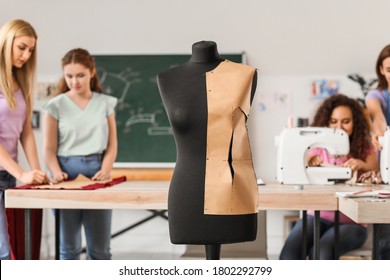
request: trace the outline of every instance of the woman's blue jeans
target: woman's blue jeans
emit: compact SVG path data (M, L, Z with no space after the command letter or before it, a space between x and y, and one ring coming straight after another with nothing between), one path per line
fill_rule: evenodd
M379 259L382 260L390 260L390 224L380 224L379 227Z
M11 247L10 247L8 231L7 226L7 220L5 210L4 191L9 188L16 187L16 181L14 177L5 171L0 171L0 260L7 260L11 258Z
M111 259L110 247L111 231L111 224L112 210L67 209L61 209L60 214L60 259L67 260L73 260L80 259L80 255L82 251L82 245L81 228L84 226L86 241L87 255L88 259L97 260L106 260ZM80 174L90 178L94 176L96 172L100 170L102 161L102 155L91 155L87 156L58 156L58 160L62 171L68 174L70 179L74 179Z
M367 238L368 233L366 228L358 224L340 224L339 227L339 253L342 255L363 245ZM302 259L303 236L302 225L302 219L300 219L293 228L284 245L280 255L280 259L285 260L297 260ZM334 243L335 239L334 234L334 223L326 220L320 219L320 260L330 260L334 259ZM307 253L309 259L313 259L314 221L314 217L308 214L307 219Z

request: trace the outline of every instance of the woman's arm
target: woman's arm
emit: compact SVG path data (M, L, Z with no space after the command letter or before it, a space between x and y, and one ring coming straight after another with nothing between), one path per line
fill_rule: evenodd
M103 158L101 170L96 173L93 177L92 180L102 181L111 179L110 175L112 167L117 155L117 134L115 117L115 113L113 113L107 118L108 122L109 133L108 140L108 144L104 154L104 158Z
M364 161L359 159L351 158L342 165L350 168L354 171L360 171L358 170L367 171L374 171L379 169L378 162L378 157L376 152L369 154Z
M38 157L35 138L32 127L31 122L31 116L27 116L20 139L21 144L24 150L26 157L27 160L32 170L33 169L41 170L41 169Z
M58 121L49 114L45 113L43 121L44 132L43 147L43 151L44 159L47 169L51 172L54 182L59 182L64 180L68 177L66 173L62 172L62 171L58 162L57 156L58 140Z
M12 158L2 144L0 144L0 165L8 172L17 179L19 179L21 178L24 171L23 170Z
M6 149L0 143L0 165L18 180L26 184L35 183L41 183L45 181L46 177L45 173L41 171L38 159L37 152L35 144L35 139L32 130L31 123L31 119L27 118L25 123L23 129L20 140L26 155L28 161L33 170L26 172L22 169L18 163L11 157Z
M372 137L372 142L374 146L377 150L382 148L378 140L378 136L383 136L384 132L386 129L387 125L385 117L382 111L381 106L379 101L375 99L367 99L366 101L366 105L370 115L372 119L372 125L374 133Z
M18 180L26 184L37 183L42 183L46 181L46 177L45 173L39 170L35 169L27 172L22 169L18 164L18 163L14 161L5 148L0 143L0 165L8 172L14 177Z

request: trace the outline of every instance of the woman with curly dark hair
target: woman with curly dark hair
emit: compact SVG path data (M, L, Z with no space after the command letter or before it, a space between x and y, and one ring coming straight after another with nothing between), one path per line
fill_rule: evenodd
M342 94L337 94L330 97L323 102L318 109L315 115L314 120L311 126L320 127L340 128L346 131L349 136L350 142L350 150L349 154L343 157L332 157L323 149L317 148L309 152L308 166L318 166L325 162L329 164L342 165L350 168L354 171L368 171L378 169L378 162L377 155L374 151L370 139L370 133L368 123L361 107L357 101Z
M330 154L323 148L314 148L308 152L308 166L333 165L337 165L349 167L354 171L369 171L378 169L378 161L376 152L370 141L369 127L362 108L357 101L341 94L337 94L326 99L320 106L316 112L312 126L338 128L342 129L348 134L350 142L350 151L348 155L340 156L335 156ZM341 256L349 251L356 249L362 246L366 240L367 236L367 229L365 225L361 225L354 222L344 215L340 213L340 225L339 229L340 233L339 250ZM334 211L320 211L320 259L334 259ZM280 259L302 259L302 250L301 250L303 243L302 218L295 225L287 239L280 255ZM313 237L314 211L308 211L307 224L307 254L311 260L313 257Z

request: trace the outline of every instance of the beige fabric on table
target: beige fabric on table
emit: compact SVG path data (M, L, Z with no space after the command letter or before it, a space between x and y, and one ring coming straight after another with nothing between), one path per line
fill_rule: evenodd
M255 173L253 167L246 121L249 115L251 91L255 68L228 61L223 61L213 70L206 73L206 79L208 114L205 189L205 214L228 215L248 214L257 213L258 192ZM232 154L232 165L229 164L229 154Z

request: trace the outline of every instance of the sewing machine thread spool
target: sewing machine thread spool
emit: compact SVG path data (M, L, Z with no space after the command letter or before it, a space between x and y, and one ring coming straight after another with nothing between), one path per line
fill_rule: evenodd
M287 127L289 128L293 128L294 126L294 120L292 116L289 116L287 122Z
M298 121L297 126L300 127L305 127L309 126L309 119L307 118L298 118Z

